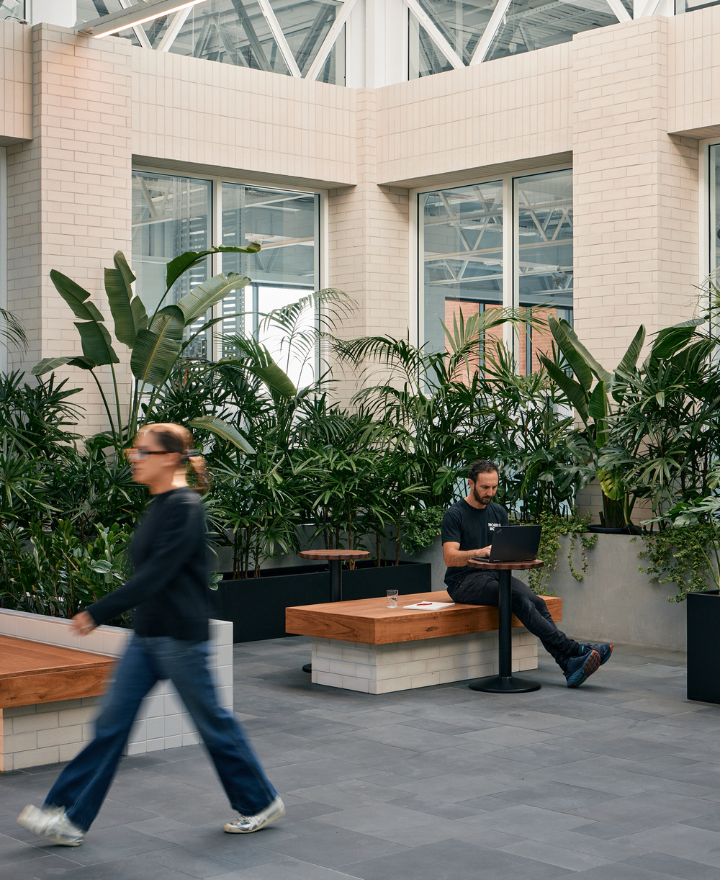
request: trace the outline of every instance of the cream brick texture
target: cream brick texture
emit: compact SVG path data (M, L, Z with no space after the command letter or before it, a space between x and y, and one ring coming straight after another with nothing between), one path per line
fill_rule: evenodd
M71 760L93 736L93 723L100 698L85 698L32 705L0 710L0 770L7 771ZM171 682L164 681L157 684L144 701L130 735L125 753L130 755L195 744L201 739ZM101 626L82 639L73 634L69 621L22 612L0 609L0 634L113 656L121 656L131 635L130 631L115 627ZM218 691L220 705L233 712L233 677L232 622L210 621L211 648L209 666Z
M719 9L715 7L677 16L668 20L668 131L700 139L720 137L720 93L717 87L720 76L720 20Z
M102 288L104 265L112 265L112 256L117 249L131 255L131 81L130 48L124 41L112 40L106 46L49 25L32 27L32 87L33 121L32 141L8 147L8 308L20 317L32 342L25 358L13 351L10 365L28 370L41 358L81 353L79 337L73 325L75 317L57 293L48 275L53 268L67 274L92 293ZM76 396L73 400L85 408L86 429L94 433L108 426L96 391ZM72 376L73 382L89 383L77 369L59 370L59 376ZM98 371L113 402L108 367ZM129 390L129 373L121 368L121 395ZM104 297L95 297L94 301L101 309Z
M312 640L312 683L374 694L388 693L498 674L498 636L494 631L382 645L371 645L316 638ZM512 672L538 668L538 639L523 628L512 632Z
M601 361L610 369L617 364L640 323L645 323L649 334L693 314L697 296L698 266L698 153L696 140L668 136L667 107L668 83L668 19L652 17L575 36L573 43L573 158L575 238L575 324L578 334Z
M1 20L0 25L0 59L2 59L0 78L0 146L31 139L32 135L32 71L31 36L29 28L8 20Z

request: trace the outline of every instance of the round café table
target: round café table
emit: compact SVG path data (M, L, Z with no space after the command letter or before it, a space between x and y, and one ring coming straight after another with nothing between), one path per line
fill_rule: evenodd
M544 562L538 559L524 562L491 562L476 558L470 558L467 564L482 571L499 571L499 674L479 679L470 683L470 689L491 693L524 693L541 689L540 683L527 679L512 676L511 624L512 614L512 571L536 569L543 566Z
M317 560L325 560L329 561L330 579L330 602L337 602L342 601L342 562L350 560L367 559L370 555L369 551L357 550L329 549L319 549L317 550L305 550L300 552L300 557L304 559ZM311 673L312 669L312 664L306 664L302 667L305 672Z

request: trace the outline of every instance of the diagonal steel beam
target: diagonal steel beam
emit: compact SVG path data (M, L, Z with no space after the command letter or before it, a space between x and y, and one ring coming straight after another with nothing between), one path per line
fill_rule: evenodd
M302 77L301 73L295 58L269 1L270 0L258 0L258 3L272 33L288 68L292 76L298 78Z
M257 60L260 69L271 73L273 69L269 62L255 30L251 20L241 0L231 0L236 13L248 39L251 48Z
M417 0L403 0L408 8L428 34L438 49L448 61L454 69L461 69L465 67L464 63L426 12L422 8ZM508 4L512 0L507 0Z
M608 4L615 15L618 19L619 22L623 22L632 20L630 15L621 0L607 0Z
M512 0L498 0L497 4L470 61L470 65L474 65L483 62L486 58L492 43L498 32L508 10L511 4Z
M306 78L311 81L315 81L320 73L328 56L352 10L357 0L345 0L334 22L320 48L307 73Z
M330 22L331 27L334 20L335 6L328 4L322 4L313 22L308 30L302 43L297 53L298 60L301 71L305 73L311 61L312 56L322 35L325 26Z
M177 12L162 38L158 46L158 51L167 52L171 47L190 14L192 7L188 7Z

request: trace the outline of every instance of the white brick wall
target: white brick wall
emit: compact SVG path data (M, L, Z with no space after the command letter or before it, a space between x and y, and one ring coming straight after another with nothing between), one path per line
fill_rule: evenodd
M93 735L93 721L100 698L86 698L0 710L0 757L4 771L70 760ZM129 755L195 744L201 740L171 681L158 683L145 700L131 732L126 750ZM72 633L70 621L4 609L0 609L0 634L112 656L121 656L132 632L117 627L101 626L82 639ZM210 632L212 648L209 665L216 684L220 704L229 710L233 711L233 677L232 622L210 621Z
M312 683L376 694L381 694L498 674L498 637L495 631L381 645L371 645L316 638L312 640ZM537 668L537 638L522 628L512 632L512 672Z

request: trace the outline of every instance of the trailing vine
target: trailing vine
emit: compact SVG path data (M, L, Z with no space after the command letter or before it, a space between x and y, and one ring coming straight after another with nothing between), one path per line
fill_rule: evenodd
M541 595L554 595L547 590L551 574L557 569L560 546L559 538L566 535L570 537L569 547L567 558L570 571L575 580L581 581L588 567L587 550L596 544L598 536L594 534L587 534L586 531L592 515L580 516L576 513L568 518L543 512L537 519L537 524L543 526L538 556L545 564L543 568L529 571L528 585L534 593ZM580 571L576 570L573 563L573 556L578 539L580 543L582 558L582 566Z
M648 560L648 567L639 567L639 571L648 574L652 583L673 583L678 589L677 595L668 597L668 601L678 603L686 599L688 592L701 592L717 586L708 582L708 574L715 582L717 577L707 550L717 544L719 536L716 523L707 521L683 526L676 526L642 534L645 550L638 554L639 558Z

